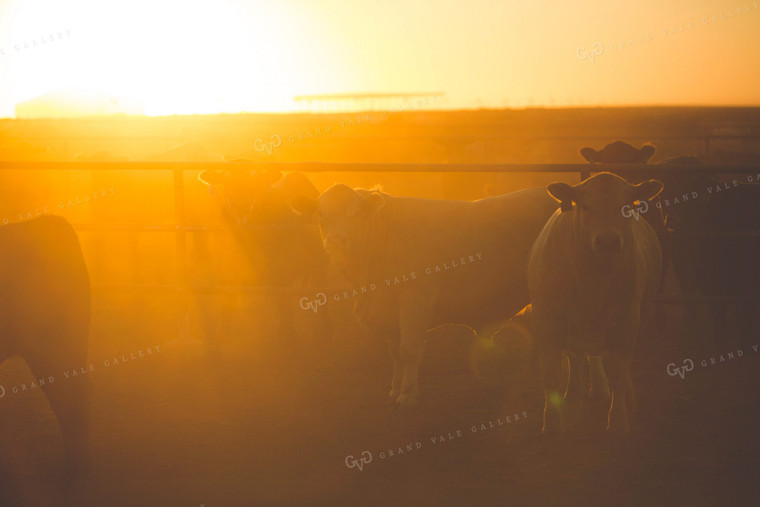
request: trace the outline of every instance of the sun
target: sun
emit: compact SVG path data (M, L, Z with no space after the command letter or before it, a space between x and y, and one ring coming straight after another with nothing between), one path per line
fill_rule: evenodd
M36 91L35 83L57 83L58 87L96 92L112 98L135 100L143 104L146 115L203 114L246 111L277 112L295 110L294 95L314 92L310 84L319 82L326 73L335 81L342 78L341 70L325 65L329 58L312 58L314 41L321 39L309 21L310 13L285 8L282 4L267 2L246 3L227 1L138 0L127 2L96 2L89 0L75 0L75 16L71 16L71 40L65 52L60 51L49 61L44 61L45 52L38 52L33 63L28 57L17 87ZM16 23L31 23L27 16L17 16Z
M297 80L286 61L273 60L270 48L282 45L280 32L265 19L254 20L253 26L249 17L244 24L231 6L221 2L146 1L123 8L121 26L134 28L116 37L110 35L98 59L107 67L94 70L88 80L117 95L131 95L144 99L147 115L235 112L242 110L263 111L281 111L290 108L295 90L286 83Z

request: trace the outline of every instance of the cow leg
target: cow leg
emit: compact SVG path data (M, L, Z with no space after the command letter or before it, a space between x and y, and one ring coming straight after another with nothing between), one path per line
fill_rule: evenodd
M318 313L318 329L317 344L320 348L326 343L333 339L333 324L328 305L320 309ZM307 286L309 289L322 288L329 286L328 261L324 260L323 262L318 262L311 268L310 272L315 274L311 277ZM322 251L320 246L320 252Z
M589 355L589 373L591 389L591 400L609 400L610 394L609 382L604 367L602 355L595 356L593 355Z
M42 387L57 418L62 430L66 467L68 476L73 479L86 476L90 468L89 439L89 412L91 388L89 378L85 375L67 378L61 376L61 369L52 368L50 363L41 358L31 357L27 353L25 358L36 379L45 379L45 383ZM68 366L73 367L85 365L86 360ZM55 381L51 383L47 383L48 377L54 377Z
M667 244L661 241L661 245L666 245L661 249L662 255L662 268L658 284L657 293L659 295L663 294L666 283L666 280L671 257L670 248L668 248Z
M393 375L391 385L391 390L388 397L395 402L401 394L401 388L404 371L400 349L400 341L396 338L389 341L389 349L393 364Z
M685 292L685 299L681 330L681 337L685 343L689 343L696 328L697 310L696 296L694 292Z
M219 295L201 295L196 297L205 307L201 310L200 315L205 351L208 357L213 357L218 353L220 341L228 335L227 330L232 312L231 311L231 300L229 296L225 294Z
M564 420L574 423L579 420L581 415L582 401L587 391L587 385L585 381L585 374L586 358L585 354L576 354L568 353L569 368L569 372L567 388L565 395L565 399Z
M568 353L569 367L569 374L568 383L565 395L565 399L569 402L573 402L582 400L585 394L584 369L586 358L584 354L576 354Z
M405 336L402 330L401 348L400 352L403 369L403 377L400 394L397 400L397 404L404 406L413 406L417 404L419 393L419 383L418 379L419 369L419 365L423 357L425 342L424 331L412 333Z
M727 338L727 304L723 301L713 301L709 303L709 308L713 318L714 325L715 344L721 344L725 342Z
M290 296L286 295L277 297L277 312L279 316L278 331L283 341L287 347L291 348L290 352L294 352L296 347L303 344L296 343L297 338L293 321L293 310L295 306Z
M567 361L559 348L551 344L545 344L541 347L540 354L540 360L542 379L545 396L545 403L542 433L547 435L564 433L564 428L562 418L562 405L564 401L562 394L562 390L564 386L562 375L562 363Z
M662 267L656 293L658 296L664 294L668 270L671 263L671 247L666 235L664 225L657 231L658 238L660 241L662 257ZM658 304L655 307L654 320L658 327L664 328L667 324L667 314L664 305Z
M744 346L748 346L752 345L754 320L757 314L756 312L757 308L754 302L743 301L741 302L737 302L735 306L736 319L739 330L740 345Z
M625 354L614 352L610 352L608 356L608 365L609 381L612 397L608 420L607 430L613 433L626 435L630 432L629 423L629 416L632 415L634 402L634 395L632 382L630 377L630 373L632 358L632 353Z
M425 335L431 321L429 308L422 308L420 304L413 304L400 298L400 310L399 321L401 333L400 354L403 371L403 376L400 395L397 399L397 404L404 406L412 406L417 404L419 393L419 384L418 380L419 366L422 360L425 346Z
M222 295L220 300L221 308L217 315L222 315L221 320L215 327L213 333L213 337L209 346L209 350L214 357L219 353L222 344L228 342L232 333L232 325L236 320L237 310L239 299L239 295Z
M328 308L324 307L318 312L317 321L317 333L315 346L322 347L328 342L333 339L333 335L332 320Z

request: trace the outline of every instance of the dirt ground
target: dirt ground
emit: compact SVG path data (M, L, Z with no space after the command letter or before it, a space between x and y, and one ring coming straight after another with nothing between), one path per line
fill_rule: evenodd
M336 322L335 337L330 343L281 343L270 309L260 301L240 301L229 334L216 358L207 358L200 340L176 340L176 322L168 299L100 296L96 300L91 346L93 472L89 480L69 485L64 482L62 442L56 419L40 389L12 392L12 388L33 380L24 362L15 357L0 369L0 382L7 390L0 402L0 497L1 505L163 506L348 505L758 505L760 452L760 352L744 346L741 358L732 339L717 345L711 342L711 319L702 311L696 334L680 332L680 308L668 306L665 321L640 339L633 371L639 404L631 437L618 440L604 434L607 404L586 402L581 420L563 439L553 440L540 436L543 399L535 360L524 350L506 359L497 352L479 349L468 329L451 326L431 332L421 378L422 402L415 410L392 410L386 403L391 364L384 343L370 339L350 319L346 305L330 310ZM679 366L689 357L696 367L682 378L666 373L669 362ZM373 457L359 469L355 460L369 454Z

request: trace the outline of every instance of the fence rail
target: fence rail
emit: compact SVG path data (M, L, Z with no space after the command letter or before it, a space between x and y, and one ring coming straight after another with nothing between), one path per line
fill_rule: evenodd
M664 141L695 141L703 146L702 153L706 155L710 153L712 143L731 140L740 141L744 150L749 149L751 141L760 141L760 135L744 133L712 133L708 132L693 134L658 134L622 132L614 135L609 133L561 134L500 133L496 134L480 133L472 133L450 134L435 132L399 135L382 134L367 136L351 131L336 129L310 137L298 138L299 145L305 148L349 140L364 139L381 142L394 141L404 141L441 143L455 141L456 146L480 140L491 142L506 142L523 140L592 142L593 141L608 142L615 139L624 139L641 142ZM86 142L111 142L115 143L148 142L164 144L167 149L187 141L187 137L166 135L154 136L24 136L23 141L38 141L56 143L63 143L64 158L69 158L71 144ZM261 130L251 136L250 143L254 142L256 136L266 137L276 135L286 138L304 134L303 130L294 130L292 126L284 124L279 128L271 129L271 122L266 129L263 123ZM325 118L326 124L317 124L317 118L311 118L315 124L307 128L306 132L327 126L332 128L337 121L360 114L378 114L376 113L346 113ZM760 125L753 122L746 124L708 127L715 129L741 129L745 132L760 132ZM463 128L461 124L449 124L436 123L433 125L438 131L455 128ZM495 124L473 124L464 126L464 128L474 130L486 128L493 129ZM203 141L230 141L229 136L202 136ZM365 122L370 125L379 118Z
M548 163L544 164L476 163L377 163L329 162L262 162L246 161L224 162L178 162L122 161L94 162L86 161L0 161L0 170L48 170L55 171L78 170L94 171L117 170L172 170L176 173L186 171L199 171L208 169L231 170L270 170L310 172L358 172L477 173L526 173L537 172L562 173L567 172L588 173L602 171L617 171L631 173L657 174L662 172L671 173L677 172L701 174L730 173L753 173L760 170L760 164L713 164L691 165L625 164L586 164Z
M673 134L659 135L622 133L618 135L606 133L537 135L504 133L500 134L475 134L471 133L451 134L432 133L428 134L394 135L381 134L369 136L359 135L352 132L331 131L321 137L317 136L303 140L313 139L342 138L377 140L400 139L429 139L429 140L470 138L508 140L586 140L593 139L598 140L621 139L642 141L653 140L695 140L699 141L724 140L758 140L758 135L746 134L713 134L709 133L681 135ZM83 136L79 137L63 136L23 136L24 141L58 141L62 142L83 141L102 141L123 142L142 141L180 143L186 141L186 137L178 136ZM456 127L473 129L482 128L493 128L493 125L456 125ZM219 140L230 141L230 136L209 136L201 137L205 140ZM760 124L751 124L740 128L760 130ZM262 130L260 135L265 136L279 133ZM437 123L433 126L439 128L448 126ZM292 127L283 127L283 130L293 131ZM322 128L315 121L315 128ZM339 118L330 118L334 121Z

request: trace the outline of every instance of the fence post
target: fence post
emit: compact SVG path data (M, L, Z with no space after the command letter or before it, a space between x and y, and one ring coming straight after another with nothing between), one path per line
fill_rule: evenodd
M177 266L178 311L177 315L178 321L178 339L189 339L189 310L187 284L186 247L185 216L184 179L184 172L180 164L175 164L173 171L174 195L174 205L175 225L176 229L175 236L175 243Z

